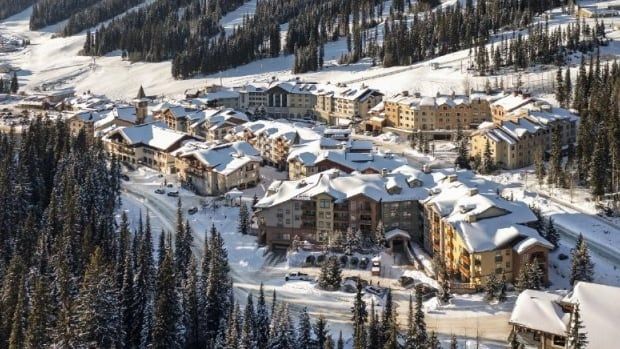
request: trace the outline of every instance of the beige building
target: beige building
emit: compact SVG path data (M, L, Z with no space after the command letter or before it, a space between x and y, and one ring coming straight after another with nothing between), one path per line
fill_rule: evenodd
M382 101L384 95L377 90L366 87L362 85L361 87L341 87L323 86L316 91L316 103L314 109L318 118L329 124L339 124L348 123L356 119L368 119L370 110Z
M207 109L199 111L195 113L197 116L193 118L193 122L189 127L188 132L195 136L209 141L213 141L217 140L221 141L236 127L249 121L247 114L228 108L225 109Z
M578 117L567 110L560 108L553 108L542 101L536 101L528 98L526 104L518 103L520 107L516 109L495 106L494 123L483 123L470 137L470 156L484 158L484 153L488 142L493 162L501 168L510 169L525 167L533 164L537 156L542 156L543 152L550 150L554 133L559 131L561 143L563 147L576 142L576 138ZM504 110L512 110L508 115Z
M164 173L173 174L177 172L175 158L171 153L183 145L184 142L197 139L187 134L169 129L168 129L157 123L150 123L137 126L117 128L103 137L104 147L108 154L116 156L119 160L135 165L142 165L153 168Z
M406 92L384 101L384 112L387 126L409 130L456 130L459 126L463 129L474 128L482 122L490 120L490 102L494 97L482 94L473 94L469 96L449 95L451 96L441 95L434 97L424 97L418 94L411 96Z
M523 265L528 262L536 261L544 273L544 278L547 282L548 252L553 246L536 231L528 226L537 221L536 217L526 204L515 201L509 201L499 197L489 185L479 186L485 188L481 193L479 188L458 181L457 175L452 175L443 179L436 188L431 190L434 194L424 202L424 247L430 254L439 256L451 276L467 287L478 287L486 283L489 276L493 274L500 279L504 278L509 282L513 282Z
M179 177L184 183L201 195L221 195L234 188L243 189L256 185L260 181L259 171L261 159L259 152L248 143L243 141L216 145L212 145L208 143L190 142L186 144L181 148L173 153L176 158L176 165Z

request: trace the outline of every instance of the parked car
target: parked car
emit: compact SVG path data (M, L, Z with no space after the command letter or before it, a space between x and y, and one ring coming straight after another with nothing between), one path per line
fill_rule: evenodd
M165 194L165 190L160 188L157 189L156 188L154 192L157 194Z
M348 279L350 280L345 279L342 283L341 288L342 291L348 293L356 293L357 291L357 285L356 281L352 280Z
M411 277L405 276L401 276L398 281L400 286L407 289L412 287L415 286L415 279Z
M179 196L179 192L177 191L170 191L172 192L168 192L167 195L168 196L173 197L177 197Z
M381 298L385 295L386 291L386 289L378 286L374 286L370 285L372 286L366 286L364 290L368 293L371 294L372 294Z
M308 274L299 272L292 272L285 275L285 281L297 280L306 281L312 281L312 279Z
M417 285L416 284L416 289L420 291L422 295L422 299L425 301L432 298L436 296L438 292L438 290L432 286L426 283L422 283Z
M130 181L129 175L128 177L126 174L121 174L120 176L122 180L126 181Z
M349 276L344 278L345 281L350 281L354 283L356 285L358 281L361 283L362 287L364 287L368 286L369 282L367 280L363 279L358 276Z
M172 183L168 183L167 186L169 188L173 188L173 184Z
M198 208L197 207L193 207L189 209L188 208L188 213L189 215L193 215L197 213L198 212Z
M372 261L371 270L371 275L376 276L380 276L381 270L381 264L379 260L374 260Z
M369 259L367 257L363 257L360 261L359 264L359 268L364 270L367 269L369 263Z

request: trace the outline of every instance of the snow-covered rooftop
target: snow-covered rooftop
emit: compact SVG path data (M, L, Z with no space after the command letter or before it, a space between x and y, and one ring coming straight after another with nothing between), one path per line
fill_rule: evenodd
M216 172L226 175L231 173L251 162L259 162L262 160L259 152L248 143L244 141L238 141L214 146L208 143L188 142L174 154L182 158L191 157L196 159L206 166L213 169Z
M559 304L563 296L553 292L533 290L524 290L518 297L510 318L510 323L548 333L564 336L569 319L569 314L565 313Z
M120 134L126 141L130 145L136 145L143 144L159 150L166 151L170 149L174 145L184 140L192 139L192 137L184 133L166 128L163 124L156 122L157 123L152 123L129 127L122 127L112 131L107 137L111 137L116 134Z
M300 200L306 200L321 194L326 194L332 197L338 203L355 196L362 195L374 201L390 202L401 201L422 200L428 197L428 191L426 187L410 186L408 182L409 177L401 173L391 173L384 176L377 174L362 174L358 173L344 174L337 170L331 169L299 180L274 182L269 188L266 195L258 202L257 207L265 208L275 206L293 199ZM433 178L428 175L424 178L429 183ZM388 181L390 184L390 188L399 190L387 190Z

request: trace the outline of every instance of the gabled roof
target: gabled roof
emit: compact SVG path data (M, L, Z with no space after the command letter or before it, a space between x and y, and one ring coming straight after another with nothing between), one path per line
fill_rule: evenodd
M565 336L570 314L564 313L559 303L563 297L559 294L547 291L529 290L523 291L518 297L511 315L509 322L523 327L561 336Z
M212 146L206 143L200 143L194 142L187 144L176 153L179 157L184 158L193 157L214 171L226 175L232 173L248 163L261 161L260 153L248 143L244 141L235 142Z
M152 123L129 127L118 128L110 133L107 138L111 137L117 134L124 138L127 143L134 146L141 145L148 146L163 151L169 151L174 146L185 140L190 140L194 139L193 137L184 133L166 128L162 123L156 122L158 123Z

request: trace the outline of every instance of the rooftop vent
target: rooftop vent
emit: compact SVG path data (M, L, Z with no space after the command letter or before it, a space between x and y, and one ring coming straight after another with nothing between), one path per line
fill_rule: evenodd
M473 196L477 195L479 192L477 188L471 188L468 190L468 194L470 197Z

